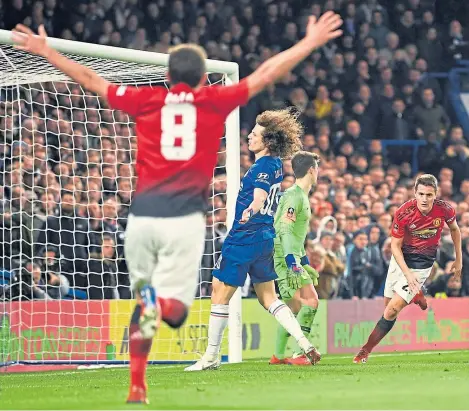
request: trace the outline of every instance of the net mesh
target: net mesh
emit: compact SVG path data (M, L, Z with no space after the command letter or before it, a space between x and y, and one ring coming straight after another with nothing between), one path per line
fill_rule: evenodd
M104 100L85 91L41 58L2 45L0 49L0 199L1 249L0 272L0 366L13 362L82 362L124 361L128 359L128 323L134 303L123 252L124 231L136 180L134 168L136 149L135 124L125 113L108 109ZM212 269L221 250L221 244L226 233L226 153L222 140L217 166L214 170L207 224L206 248L200 267L200 278L196 300L186 326L176 331L164 327L159 331L150 356L151 361L179 361L196 359L205 350L210 306L209 299ZM138 86L147 85L165 85L165 67L70 55L75 60L93 69L107 79L116 83ZM226 79L222 73L209 73L209 84L224 83Z

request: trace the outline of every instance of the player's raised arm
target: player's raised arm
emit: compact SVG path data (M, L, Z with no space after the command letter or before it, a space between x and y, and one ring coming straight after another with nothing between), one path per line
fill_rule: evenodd
M317 49L325 44L329 41L338 37L342 34L342 30L338 29L342 26L342 21L339 15L331 11L327 11L317 22L315 16L309 17L306 33L305 37L292 47L280 53L264 62L256 71L247 77L249 98L251 98L260 92L267 86L283 76L311 54L313 50Z
M110 83L92 70L71 60L47 45L47 34L43 25L39 26L38 36L29 28L19 23L13 31L12 38L15 44L15 48L41 56L45 58L58 69L67 75L73 80L84 88L103 97L107 96L108 87Z
M461 233L458 225L455 219L449 224L448 224L453 243L454 243L455 255L455 260L451 266L451 271L455 277L460 278L462 271L462 244Z

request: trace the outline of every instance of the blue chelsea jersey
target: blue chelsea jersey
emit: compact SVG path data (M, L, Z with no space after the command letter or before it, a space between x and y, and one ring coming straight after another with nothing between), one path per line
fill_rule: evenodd
M282 163L279 157L265 156L259 159L252 165L243 178L236 203L235 220L231 229L225 241L228 244L251 244L270 239L275 238L275 232L273 226L274 217L278 203L278 198L283 178ZM264 190L269 194L261 210L253 216L246 224L239 224L243 212L253 201L255 188L259 188Z

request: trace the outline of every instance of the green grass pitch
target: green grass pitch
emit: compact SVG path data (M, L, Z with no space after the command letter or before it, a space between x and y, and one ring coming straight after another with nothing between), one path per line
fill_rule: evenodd
M325 356L319 365L312 367L269 366L266 361L250 361L234 365L223 365L220 370L200 373L184 373L182 365L168 366L151 366L148 375L150 406L126 406L125 401L128 388L128 369L122 368L19 374L0 374L0 409L196 409L263 409L268 410L309 409L469 409L469 350L456 352L404 353L372 356L367 364L351 364L352 357L338 356Z

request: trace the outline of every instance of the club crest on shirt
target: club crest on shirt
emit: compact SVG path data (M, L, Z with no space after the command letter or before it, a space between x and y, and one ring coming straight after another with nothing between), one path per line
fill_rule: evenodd
M441 219L439 218L437 218L433 220L433 224L435 227L439 227L441 224Z
M296 217L295 210L293 207L289 207L286 213L285 217L286 219L294 222L296 221Z

